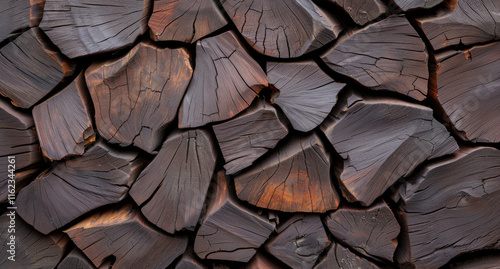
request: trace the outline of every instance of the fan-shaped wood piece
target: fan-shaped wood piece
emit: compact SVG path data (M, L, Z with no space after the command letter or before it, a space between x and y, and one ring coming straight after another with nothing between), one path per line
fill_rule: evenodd
M441 4L445 1L443 0L393 0L396 5L404 11L414 10L419 9L427 9L435 7L440 4ZM453 1L455 0L450 0Z

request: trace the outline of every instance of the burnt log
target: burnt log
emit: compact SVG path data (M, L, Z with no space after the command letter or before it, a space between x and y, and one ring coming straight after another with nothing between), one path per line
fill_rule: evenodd
M378 18L383 14L387 13L388 9L385 5L381 0L327 0L327 3L336 5L341 8L348 13L355 23L359 25L364 25Z
M94 269L96 268L88 258L77 248L73 248L64 258L57 266L57 269Z
M377 269L382 268L377 265L357 255L347 248L335 242L333 242L331 247L328 251L325 257L323 257L313 269L361 269Z

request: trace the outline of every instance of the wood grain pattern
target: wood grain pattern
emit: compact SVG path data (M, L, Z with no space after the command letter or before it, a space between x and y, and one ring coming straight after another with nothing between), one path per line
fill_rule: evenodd
M2 18L0 25L0 42L13 37L18 33L30 27L30 0L4 0L0 2L0 18Z
M443 0L394 0L394 2L398 7L404 11L414 10L419 9L427 9L435 7L440 4L441 4L445 1Z
M325 257L323 257L313 269L361 269L377 269L382 268L377 265L357 255L347 248L335 242L333 242L331 247L328 251Z
M57 266L57 269L94 269L96 268L88 258L77 248L73 248L64 258Z
M155 159L146 167L130 190L130 195L141 208L142 212L147 219L160 228L170 233L184 229L193 230L198 222L212 177L214 172L217 155L211 136L206 130L187 130L172 133L166 140Z
M247 167L251 166L253 162L263 155L269 150L274 148L278 142L288 134L288 129L286 124L278 115L276 111L272 106L262 99L258 99L247 109L236 117L226 122L213 125L213 129L226 163L224 166L228 175L234 174Z
M428 56L424 43L418 34L405 17L401 16L393 16L345 36L331 51L326 53L322 58L331 69L339 73L350 77L365 86L375 90L385 90L397 92L421 101L426 98L429 74L428 67Z
M193 43L209 34L214 32L227 24L222 12L217 6L214 0L155 0L153 12L149 20L148 24L151 29L151 37L156 41L179 41L187 43Z
M388 9L384 3L380 0L326 0L330 3L335 4L340 7L348 13L355 23L359 25L363 25L374 20L378 18L383 14L388 12Z
M188 249L182 256L180 260L176 263L175 268L176 269L207 269L207 265L206 267L203 263L201 263L199 258L195 256L194 252L193 252L192 248L188 248Z
M118 59L95 63L86 70L86 79L95 108L97 129L100 134L111 143L117 143L122 146L134 145L150 153L160 146L166 129L175 118L181 101L192 75L192 71L187 50L182 48L176 49L160 48L149 42L141 42L125 55Z
M267 77L259 65L243 48L233 32L226 32L219 35L198 41L196 47L196 68L179 111L179 127L184 128L201 126L211 122L221 121L231 118L248 107L263 88L268 86Z

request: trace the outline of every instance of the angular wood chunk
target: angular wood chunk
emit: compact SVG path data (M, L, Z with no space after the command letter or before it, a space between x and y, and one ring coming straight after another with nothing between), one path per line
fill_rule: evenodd
M160 231L155 227L148 223L141 214L138 209L129 204L96 213L65 231L78 248L80 248L97 268L108 257L113 255L116 259L112 269L145 268L165 268L184 252L188 243L188 239L186 235L181 235L171 236Z
M383 14L388 12L388 9L385 5L381 0L328 0L328 2L333 3L337 5L347 12L354 22L360 25L364 25L369 22L375 20Z
M382 99L368 99L355 102L332 114L333 121L327 120L322 126L323 131L336 150L343 159L343 168L336 167L337 176L340 180L341 191L348 201L353 202L357 201L366 206L371 204L400 178L408 175L423 161L455 152L459 147L443 125L433 118L433 112L430 108L397 100L381 98Z
M288 212L317 212L321 213L338 208L339 202L339 197L332 184L330 177L330 154L326 152L322 143L317 135L311 133L304 135L295 135L279 148L269 154L243 173L235 176L236 191L239 198L259 207Z
M385 90L398 92L418 100L422 100L426 98L429 74L428 69L428 56L424 43L418 34L405 17L399 16L394 16L369 26L351 35L346 35L342 41L322 58L332 70L352 78L364 86L377 90Z
M247 269L282 269L286 268L285 266L279 263L274 260L269 258L264 254L261 252L257 252L253 258L242 268Z
M70 251L62 261L58 264L57 269L95 269L96 267L88 259L78 248L74 248L74 249Z
M141 211L147 219L157 226L170 233L184 229L193 230L198 222L212 177L214 172L217 154L209 133L203 130L186 130L171 134L164 143L158 154L140 175L130 191L130 195L138 205L142 206Z
M294 58L315 50L334 40L342 30L338 22L328 19L317 7L311 0L276 0L272 1L262 0L221 0L222 5L235 24L238 29L253 48L259 52L268 56L279 58Z
M16 35L18 33L30 27L30 0L4 0L0 2L0 18L2 18L0 22L0 42L1 42Z
M428 166L410 181L405 182L399 193L401 198L400 205L403 221L407 227L403 233L407 242L398 247L405 255L398 255L394 258L400 263L409 263L419 268L437 268L445 264L456 255L484 248L494 247L498 248L500 240L500 217L497 207L500 201L500 150L484 147L463 149L456 153L454 157Z
M97 0L76 1L70 0L46 0L43 17L40 26L54 44L67 56L71 58L106 52L119 49L130 45L135 41L137 37L143 34L147 31L147 18L150 8L151 0L108 0L104 2Z
M148 24L152 31L151 36L155 41L179 41L187 43L193 43L207 35L225 26L227 22L222 13L213 0L155 0L153 12L149 20Z
M394 0L395 4L405 12L409 10L420 9L427 9L435 7L440 4L444 2L444 0Z
M68 237L62 233L54 233L47 236L40 233L27 224L12 211L9 210L0 217L0 225L1 229L0 234L1 251L0 254L0 268L19 269L28 269L55 268L66 252L66 248L69 241ZM8 258L14 254L13 261ZM14 221L14 228L8 226L12 225L12 221ZM10 252L12 246L14 246L14 252ZM11 236L14 236L14 242L11 241Z
M235 118L223 123L213 125L214 131L226 163L223 167L227 170L227 174L234 174L251 165L257 159L264 154L270 149L274 148L278 142L288 134L288 129L286 123L280 119L275 109L269 104L263 100L259 99L249 108Z
M51 171L47 171L29 185L21 190L17 198L18 207L18 214L28 223L42 233L47 234L67 224L73 220L92 210L101 206L118 202L125 198L130 186L137 176L142 165L142 161L137 157L137 153L118 151L110 148L101 141L86 152L79 158L69 160L56 166Z
M197 127L213 122L225 120L231 118L249 106L262 89L268 85L267 76L256 61L244 50L233 32L226 32L219 35L198 41L196 48L196 69L180 108L179 117L179 124L180 128Z
M450 55L444 55L438 59L437 87L438 91L438 99L453 125L458 131L460 138L466 140L476 142L488 142L495 143L500 142L500 119L498 116L500 112L500 107L497 105L500 100L500 92L498 91L500 84L500 55L498 52L500 49L500 42L493 44L475 47L466 52L455 52Z
M223 171L219 171L217 175L217 185L214 198L211 200L205 217L197 233L194 244L194 250L197 255L203 259L210 259L247 262L253 257L257 249L264 243L275 228L275 224L271 222L263 216L258 215L253 211L239 204L236 198L232 197L228 188L228 179Z
M122 146L134 145L150 153L154 151L161 144L166 127L175 119L178 108L192 76L192 69L189 62L189 56L186 49L162 49L148 42L143 42L135 46L131 51L121 58L91 65L86 72L86 80L94 103L96 116L96 124L100 134L111 143L118 143Z
M429 40L433 48L436 50L452 45L464 44L467 45L495 40L500 38L500 2L496 0L460 0L456 6L455 10L451 13L443 16L420 19L418 21L425 34Z
M400 227L394 215L385 202L381 202L367 209L347 208L341 208L327 216L326 221L329 230L337 239L362 254L374 259L379 260L384 259L392 262L397 243L397 237L400 232Z
M294 129L305 132L310 131L315 128L328 116L336 102L338 92L346 85L342 83L337 83L320 69L314 61L308 61L297 63L285 63L269 62L267 66L270 85L271 84L279 90L279 94L273 96L273 100L283 111L291 123Z
M200 262L199 258L194 255L192 248L188 248L188 250L183 254L181 258L177 263L175 267L175 269L205 269L207 268L204 264Z
M71 155L79 155L83 154L85 146L94 140L95 136L90 115L90 102L82 73L65 89L56 95L44 102L34 107L33 112L33 116L36 126L37 133L40 140L40 144L43 152L46 157L53 160L59 160Z
M327 254L313 269L379 269L380 267L373 263L357 255L348 249L339 244L334 242L331 247Z
M300 268L309 269L313 267L319 256L330 243L324 227L318 215L307 215L297 214L279 227L277 236L270 240L265 246L266 250L275 257L283 262L292 268Z

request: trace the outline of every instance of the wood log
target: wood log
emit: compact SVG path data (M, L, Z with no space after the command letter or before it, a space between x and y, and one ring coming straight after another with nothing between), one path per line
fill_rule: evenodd
M258 207L288 212L314 212L321 213L338 208L339 202L339 197L332 184L330 177L330 154L324 150L324 146L316 134L312 133L304 135L295 135L280 147L273 151L254 165L234 178L236 190L239 199L246 201Z
M279 263L273 259L269 258L267 255L262 252L258 251L252 259L242 268L247 269L284 269L288 267L286 267L280 263Z
M175 268L176 269L207 269L207 268L194 253L192 249L192 248L189 247L187 251L183 254L180 260L176 263Z
M211 259L232 261L247 262L253 257L257 250L268 238L275 228L275 224L271 222L266 218L243 206L231 195L228 183L228 179L223 170L217 173L217 184L215 194L213 198L210 202L204 219L201 224L196 235L194 246L195 253L202 259Z
M428 9L433 8L445 2L445 0L393 0L397 7L398 7L405 12L408 11L420 9ZM456 0L447 0L451 2Z
M384 260L392 262L397 245L397 237L400 232L400 227L394 215L391 210L385 202L379 202L371 207L364 209L353 208L347 207L341 208L327 216L326 219L327 226L333 236L346 245L352 248L363 255L378 260L384 261Z
M263 88L268 86L267 77L259 65L245 50L241 45L233 32L226 32L219 35L198 41L196 47L196 66L191 83L190 83L179 112L179 128L198 127L212 122L225 120L231 118L248 107Z
M100 134L111 143L117 143L121 146L127 146L132 144L150 153L160 146L167 126L176 118L176 114L192 75L192 71L187 50L182 48L176 49L160 48L149 42L141 42L121 58L107 61L95 63L86 70L86 79L95 108L97 128Z
M346 11L356 24L360 25L364 25L378 18L383 14L387 13L388 9L384 3L380 0L327 0L327 3L336 5Z
M500 84L500 55L497 53L500 48L500 42L488 45L475 47L465 52L452 52L438 56L437 86L437 97L444 110L457 131L457 133L461 139L476 142L488 142L495 143L500 142L500 119L496 116L500 113L500 109L497 105L500 98L500 94L497 89Z
M96 268L88 258L77 248L73 248L64 258L57 266L57 269L94 269Z
M0 18L2 18L2 22L0 22L0 43L7 39L12 38L17 34L29 28L30 26L30 0L5 0L0 2Z
M304 62L286 63L268 62L267 66L267 70L269 78L269 83L279 90L279 94L274 95L272 101L280 107L290 121L294 129L304 132L310 131L318 126L328 116L336 102L338 92L346 85L343 83L337 83L320 69L314 61L306 61Z
M452 14L442 14L436 17L427 17L417 20L426 36L429 40L432 47L436 50L444 48L448 46L461 44L468 45L485 42L492 40L496 40L500 38L500 16L498 15L500 11L500 2L493 0L461 0L452 2L457 4Z
M120 49L130 45L135 41L137 37L143 34L147 31L147 19L151 4L151 0L109 0L104 3L98 0L77 1L67 0L46 0L43 17L40 26L54 44L69 58L73 58Z
M113 255L116 259L112 267L113 269L132 268L165 268L184 252L188 244L188 240L187 236L181 234L174 236L169 235L160 231L155 227L148 223L140 213L139 210L130 204L120 206L96 213L65 231L78 248L82 250L95 266L99 267L107 257Z
M429 74L428 67L428 56L424 43L416 31L404 16L393 16L345 36L334 48L322 57L323 61L334 71L352 78L361 84L374 90L385 90L397 92L421 101L426 98Z
M214 0L155 0L153 12L149 20L148 24L151 30L151 37L156 41L179 41L187 43L193 43L206 36L225 26L227 22L222 12L217 6Z
M315 269L372 269L377 269L382 268L377 265L357 255L351 251L347 248L335 242L333 242L331 247L325 257L322 258L314 268Z
M252 165L253 162L263 155L269 150L274 148L278 142L288 134L288 129L286 124L278 115L273 106L261 99L257 99L248 109L229 121L213 125L213 129L226 163L224 166L228 175L234 174Z
M500 217L497 213L500 200L500 150L485 147L463 149L455 154L453 158L440 161L426 167L411 180L404 183L399 193L401 214L401 221L405 227L402 235L406 238L400 245L395 259L402 264L412 264L418 268L437 268L447 263L451 258L463 253L490 247L498 248L500 239Z
M46 234L62 227L77 218L94 209L105 205L119 202L126 197L129 188L138 175L142 166L142 161L136 152L128 152L116 150L99 141L79 158L72 159L58 165L42 174L29 185L21 190L17 198L18 208L18 214L28 223L40 232Z
M332 18L328 18L317 7L311 0L291 0L293 1L279 0L270 1L262 0L220 0L223 7L238 29L252 47L260 53L269 56L279 58L293 58L298 57L315 50L334 40L342 30L340 24Z
M309 215L297 214L279 227L277 236L273 238L265 245L265 249L272 255L292 268L298 268L309 269L313 267L316 261L325 248L329 246L330 242L320 218L318 215Z
M130 191L130 195L141 208L142 212L147 219L160 228L170 233L184 229L193 230L198 222L214 171L217 157L217 153L210 134L203 130L187 130L173 133L167 138L158 154L150 164L141 173Z
M328 139L342 158L343 166L336 166L336 174L340 181L340 187L345 198L351 202L359 202L366 207L370 205L401 177L407 176L421 163L426 160L450 154L459 149L456 142L443 125L433 118L433 112L430 108L393 99L383 98L366 98L366 100L359 100L338 109L321 127Z

